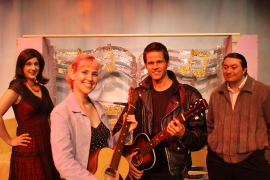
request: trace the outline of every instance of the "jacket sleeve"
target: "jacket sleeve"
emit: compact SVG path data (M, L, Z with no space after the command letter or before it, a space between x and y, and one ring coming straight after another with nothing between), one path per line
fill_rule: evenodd
M185 122L184 123L186 130L183 136L179 140L186 148L192 151L197 151L201 149L206 145L207 141L207 136L206 119L206 115L204 110L203 112L198 114L198 117L197 117ZM186 90L186 105L185 109L187 109L197 101L197 100L202 99L202 97L198 90L190 86L186 85L185 84Z
M51 116L51 139L52 153L55 165L60 174L66 179L69 180L97 180L97 178L82 166L75 158L75 154L76 150L73 148L72 141L75 141L72 138L71 132L68 124L69 124L68 118L70 118L69 116L70 112L69 112L64 108L59 108L57 107L52 111Z
M209 107L207 115L207 123L206 121L207 125L207 129L208 135L211 134L214 128L214 120L213 113L213 109L212 94L210 97L209 103Z
M268 135L268 146L266 147L265 154L265 158L269 163L270 161L270 89L268 93L268 94L265 101L264 100L263 107L264 117L267 125Z

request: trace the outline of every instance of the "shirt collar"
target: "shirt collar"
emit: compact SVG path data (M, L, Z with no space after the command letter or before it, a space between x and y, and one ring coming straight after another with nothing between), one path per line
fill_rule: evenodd
M232 90L230 87L228 81L227 83L227 87L228 91L233 92L233 93L238 92L245 84L247 79L247 75L245 78L237 89L236 91Z

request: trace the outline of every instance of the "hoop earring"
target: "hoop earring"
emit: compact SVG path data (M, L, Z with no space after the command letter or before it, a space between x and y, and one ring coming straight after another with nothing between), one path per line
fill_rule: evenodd
M35 77L34 82L37 84L39 84L39 82Z

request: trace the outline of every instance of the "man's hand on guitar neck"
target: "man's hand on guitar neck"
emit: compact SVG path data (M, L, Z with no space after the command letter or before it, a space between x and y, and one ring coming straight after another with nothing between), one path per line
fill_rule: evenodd
M132 162L132 157L137 154L137 152L133 152L133 153L126 157L126 158L128 161L130 166L129 175L128 175L131 180L136 179L140 179L142 177L143 173L143 171L139 171L132 163L131 160Z
M185 131L185 126L181 123L175 118L168 124L167 128L167 132L173 136L179 137L180 138L184 135Z

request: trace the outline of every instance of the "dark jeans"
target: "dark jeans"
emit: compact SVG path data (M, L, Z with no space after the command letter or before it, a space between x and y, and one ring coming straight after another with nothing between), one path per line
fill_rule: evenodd
M207 164L209 180L270 180L270 167L269 162L265 159L264 154L265 151L263 150L256 151L244 160L238 163L228 163L226 162L215 153L212 151L208 149L207 160L206 159Z

